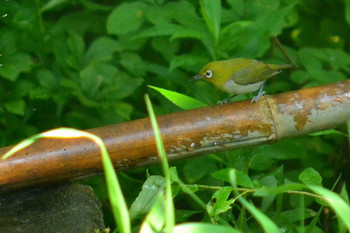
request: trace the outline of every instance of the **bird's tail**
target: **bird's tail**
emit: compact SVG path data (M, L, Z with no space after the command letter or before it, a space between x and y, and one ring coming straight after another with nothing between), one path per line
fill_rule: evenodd
M283 64L279 65L273 64L268 64L268 67L273 70L279 70L286 69L295 68L295 66L291 64Z

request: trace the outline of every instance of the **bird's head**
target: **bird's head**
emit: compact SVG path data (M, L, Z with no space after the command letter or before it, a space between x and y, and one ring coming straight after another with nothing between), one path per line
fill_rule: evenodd
M194 80L202 79L212 83L217 86L220 86L228 80L230 79L231 75L230 70L228 64L227 65L225 61L216 61L209 63L202 68L197 75L192 78L191 81Z

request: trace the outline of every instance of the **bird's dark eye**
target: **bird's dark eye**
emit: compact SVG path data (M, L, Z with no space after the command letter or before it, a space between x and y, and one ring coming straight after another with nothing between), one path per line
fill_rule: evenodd
M210 70L207 70L205 73L205 77L207 78L211 78L213 74L214 73Z

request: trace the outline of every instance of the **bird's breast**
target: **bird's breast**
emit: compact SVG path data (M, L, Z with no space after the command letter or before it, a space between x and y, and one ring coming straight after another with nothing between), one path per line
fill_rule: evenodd
M265 81L261 81L256 83L241 85L243 84L238 84L232 79L230 79L221 86L221 89L231 94L241 94L250 93L255 91L259 89L260 87L264 82Z

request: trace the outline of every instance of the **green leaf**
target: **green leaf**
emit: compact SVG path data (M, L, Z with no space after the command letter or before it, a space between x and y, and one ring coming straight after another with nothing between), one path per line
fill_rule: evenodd
M298 52L301 64L303 65L310 76L313 80L317 82L316 85L325 84L337 81L341 81L346 79L346 76L341 72L337 70L327 69L323 68L330 65L336 69L348 69L350 62L350 56L343 52L339 52L338 50L330 49L325 49L307 48L300 49Z
M249 170L251 164L254 159L255 155L255 150L253 150L250 148L241 148L228 152L227 157L226 155L227 163L228 167L231 167L241 171L247 174Z
M234 170L236 171L236 179L237 185L239 185L243 187L253 188L254 185L250 177L246 174L238 170ZM226 168L219 170L212 173L210 174L215 178L224 181L229 182L230 180L229 173L232 168Z
M174 233L201 233L206 232L225 233L242 233L242 232L233 228L229 226L221 225L217 225L206 223L186 223L182 224L176 225L174 229L173 230Z
M227 1L235 12L235 13L240 15L243 14L244 10L245 4L244 0L227 0Z
M149 85L147 86L159 92L169 100L181 108L186 110L188 109L199 108L207 106L207 105L191 97L189 97L180 93L179 93L161 88Z
M146 72L147 67L147 63L136 53L123 53L120 63L128 72L137 76L144 76Z
M80 60L81 55L82 56L85 49L85 45L83 37L77 33L73 32L70 31L67 40L67 46L72 54L72 55L76 57ZM78 64L79 66L79 61Z
M299 176L299 180L303 182L304 184L309 185L317 185L322 186L322 178L318 172L315 169L311 168L306 168Z
M215 218L220 214L227 212L228 210L232 208L231 206L235 201L236 200L232 198L228 198L232 195L231 194L233 188L231 187L222 187L214 193L210 201L207 205L207 209L208 213L211 218Z
M28 79L24 78L22 80L22 78L15 81L15 84L9 93L8 91L7 93L11 94L6 96L9 97L12 99L24 99L32 89L36 86L38 86Z
M135 38L156 37L159 36L168 36L172 35L182 29L184 28L180 26L173 24L161 24L163 25L159 25L152 27L148 28L141 32L136 35Z
M349 137L349 135L347 135L337 130L333 129L329 129L329 130L318 131L318 132L308 134L311 136L315 136L328 135L333 134L345 136L345 137Z
M276 160L285 160L301 158L308 156L305 149L300 143L293 139L286 139L276 143L272 145L267 145L259 146L256 153L255 152L255 157L251 164L251 168L258 170L263 170L267 169L275 164Z
M340 194L343 199L348 203L349 203L350 199L348 194L347 187L346 183L344 182L341 188L341 190Z
M303 70L298 70L296 71L295 71L290 75L290 79L294 82L300 85L301 85L308 82L310 80L311 76L309 73Z
M110 12L113 8L111 5L106 5L102 2L85 1L80 1L79 4L83 5L87 10L96 11Z
M38 81L41 86L45 88L49 88L50 89L58 87L58 82L57 78L53 75L51 71L44 69L46 70L39 70L37 74Z
M119 43L116 41L108 37L103 36L93 41L89 48L88 49L84 57L84 60L85 64L89 64L91 62L106 61L110 61L113 57L113 53L117 51L120 51L121 47Z
M142 189L138 196L134 201L131 206L129 211L131 219L134 219L147 213L151 208L154 204L158 196L158 194L163 192L164 190L165 185L165 181L163 177L159 176L150 176L144 183L142 187Z
M215 50L216 46L214 44L213 40L206 31L199 30L198 28L183 28L181 27L173 33L170 39L172 41L176 39L187 38L192 38L201 41L204 46L208 51L214 61L216 59Z
M164 23L168 23L173 22L177 24L181 25L187 28L194 28L192 29L198 28L198 24L203 21L198 17L197 12L197 8L195 4L197 2L189 1L169 1L166 5L156 8L158 10L155 12L149 13L148 17L150 21L154 24L159 25Z
M196 214L203 213L203 211L201 210L191 210L177 209L176 212L176 218L177 222L187 222L190 217ZM176 229L176 226L175 227Z
M254 24L254 21L246 20L244 21L239 21L233 22L229 24L222 29L220 33L220 38L222 38L220 42L220 49L225 50L230 50L237 47L241 44L245 43L246 42L245 38L249 36L249 32L251 28ZM229 38L231 39L226 39Z
M194 158L187 161L186 162L183 169L183 174L186 178L186 179L189 183L193 183L199 180L209 173L218 169L215 163L214 159L209 156L202 156L204 157Z
M325 48L327 49L324 49L325 54L323 58L324 60L330 64L332 68L336 70L343 69L348 72L350 72L349 66L350 64L350 56L346 51L339 49Z
M273 144L269 149L268 146L264 148L264 153L268 154L269 152L273 158L280 159L293 159L300 158L308 155L307 154L305 150L305 149L301 144L296 141L292 139L287 139L283 140L278 142L279 143Z
M107 22L107 29L108 33L113 34L119 35L124 34L138 30L142 25L144 21L144 16L145 4L141 2L135 2L131 3L123 3L116 7L108 17Z
M225 27L221 32L220 37L220 48L227 57L228 50L232 49L237 57L261 57L266 50L269 49L270 45L269 39L270 36L266 29L263 30L257 27L256 22L252 20L246 20L234 22ZM233 55L228 55L229 58Z
M152 24L156 25L170 23L173 17L172 16L169 12L169 10L167 6L168 4L165 6L154 6L150 7L145 10L145 16L147 20L148 21Z
M96 94L99 89L101 85L105 80L110 79L116 78L116 75L118 70L113 66L109 64L100 62L98 63L94 63L86 67L82 70L80 72L80 79L83 91L84 90L91 97L92 97Z
M96 98L105 99L107 98L109 101L113 101L120 100L129 96L133 94L138 87L143 83L143 79L139 78L130 77L127 73L121 72L119 72L114 78L104 85L103 86L96 94Z
M176 39L186 38L190 38L197 39L202 41L206 41L207 37L203 32L198 31L191 28L179 28L176 32L172 33L172 35L170 39L172 41Z
M0 59L0 64L4 64L2 60L6 57L3 57L7 54L13 54L17 51L17 47L16 42L17 34L13 31L6 30L2 30L2 31L0 34L0 42L1 40L0 47L1 54ZM0 10L1 12L1 8Z
M200 1L201 5L201 12L205 20L207 25L213 36L213 37L217 43L219 39L219 38L221 19L221 1L219 0L202 0Z
M13 54L3 54L0 58L0 76L1 76L11 81L15 81L22 72L26 72L30 71L33 65L31 58L28 54L24 53L17 53Z
M170 41L169 39L162 37L157 37L153 39L152 40L152 46L156 51L160 52L167 61L171 61L175 55L175 54L178 50L180 46L180 42L178 41Z
M295 209L284 211L280 214L280 218L285 219L287 219L289 223L294 223L299 221L302 220L316 216L316 214L318 213L311 209L301 208L297 208Z
M273 175L268 175L266 176L265 176L259 180L259 188L260 186L272 188L276 188L278 184L276 177ZM270 195L266 195L262 197L261 203L261 207L259 208L263 211L266 211L273 203L276 199L276 194L271 193Z
M161 232L165 224L165 204L164 195L159 193L156 197L156 201L147 215L143 222L139 231L139 233L146 233Z
M58 6L63 4L69 1L70 0L52 0L48 1L43 7L42 5L41 11L43 12L53 9Z
M32 30L35 24L36 20L36 13L34 10L30 9L27 7L20 7L22 8L18 8L16 12L14 14L11 21L12 21L13 25L16 25L20 30L27 31L27 32Z
M130 104L126 102L120 101L116 101L118 102L113 101L112 104L112 109L114 110L114 114L115 114L122 117L125 120L131 120L131 114L133 110L133 106Z
M78 34L82 35L87 31L90 33L99 29L105 25L101 22L101 18L96 14L92 11L80 10L81 11L76 10L78 11L73 11L70 13L62 14L62 15L59 19L59 21L54 24L50 30L50 35L52 32L52 36L56 36L58 32L59 33L63 33L67 31L72 31ZM66 43L65 40L62 42Z
M266 13L264 16L257 21L257 24L262 23L261 28L262 29L264 29L264 26L268 29L271 36L277 36L281 34L283 29L286 25L286 18L294 8L296 4L296 2L286 5L288 6L277 8L277 5L279 5L279 1L275 1L267 0L265 3L268 9ZM275 2L276 4L276 8L271 7L271 2Z
M42 99L46 100L52 97L52 91L50 89L46 89L41 87L35 87L31 89L30 89L29 93L30 99L34 100L35 99Z
M189 54L184 54L186 55L181 55L173 56L170 63L170 70L172 71L177 68L179 67L184 68L188 67L192 67L199 64L205 64L209 62L209 61L208 57L195 55Z
M350 24L350 0L344 0L345 2L345 18L347 23Z
M319 186L313 186L311 185L307 187L317 194L320 195L325 198L326 201L336 214L341 221L342 219L342 223L349 232L350 230L350 221L349 223L350 215L350 208L349 203L345 202L339 195L327 189L323 188Z
M276 177L273 175L267 175L263 177L258 181L261 183L261 184L271 188L273 188L277 187L278 183Z
M25 105L26 107L24 100L20 99L22 100L15 100L7 102L4 105L6 110L9 112L14 114L23 116L25 112Z

